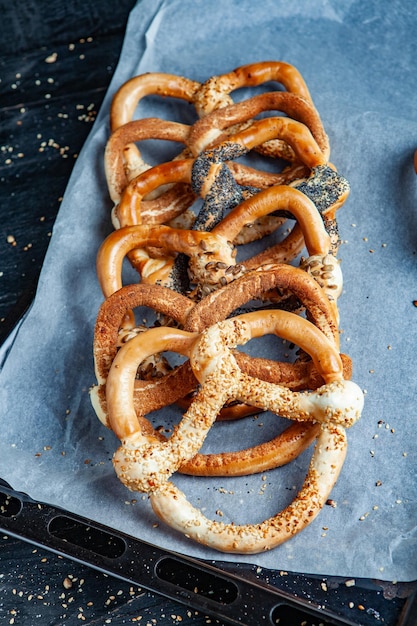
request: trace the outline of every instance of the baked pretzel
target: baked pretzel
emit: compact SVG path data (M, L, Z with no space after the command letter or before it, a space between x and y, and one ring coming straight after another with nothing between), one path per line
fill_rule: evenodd
M262 471L283 465L294 459L313 442L318 433L318 427L313 424L293 424L284 431L266 443L237 452L206 455L196 453L189 461L179 468L180 472L195 475L230 475L238 476ZM137 366L145 359L167 348L187 353L186 348L178 348L176 342L193 334L161 327L150 329L143 335L138 335L122 347L115 358L115 369L124 368L123 377L129 378L129 389L135 393L138 389L135 374ZM156 408L160 408L159 403L155 403L155 388L149 390L149 383L146 395L140 394L140 402L133 400L132 406L136 414L141 433L158 441L166 441L159 431L155 431L145 415ZM118 376L115 383L110 368L105 390L106 396L105 404L100 398L100 407L107 406L105 423L110 428L115 429L115 421L111 416L111 404L115 388L122 390ZM124 407L128 410L124 415L122 427L134 428L133 414L129 414L129 406ZM188 369L181 366L177 371L176 382L184 382ZM169 388L172 394L178 394L178 384L175 391L171 384ZM222 406L217 414L221 415ZM116 435L122 431L116 429ZM188 371L192 373L191 367Z
M343 464L346 447L344 428L352 425L360 416L363 400L362 393L356 384L343 379L343 366L336 348L313 324L294 314L282 311L264 311L239 316L212 326L200 335L160 328L147 331L146 351L172 349L189 357L194 371L202 387L168 441L162 442L141 432L142 417L137 417L133 403L133 381L144 343L135 355L136 343L130 342L121 349L112 364L107 382L107 404L111 426L123 443L114 456L114 465L118 477L130 490L147 492L155 512L167 523L197 541L216 549L229 552L252 553L274 547L292 536L312 521L326 501ZM291 506L273 518L260 524L243 526L227 525L209 521L186 500L184 495L169 481L170 476L198 452L219 410L232 397L297 421L320 422L322 426L306 482ZM300 393L244 375L229 349L267 333L273 333L299 345L310 354L326 383L316 391Z
M327 161L330 155L329 141L318 113L311 101L292 92L265 92L245 100L215 109L194 123L190 131L187 144L192 153L196 156L211 145L226 140L227 136L231 134L230 129L234 129L233 134L237 134L248 122L252 123L259 114L267 112L279 111L292 119L304 124L310 131ZM286 146L281 152L280 157L291 162L295 160L294 152L285 141L273 139L264 144L264 148L271 145L272 141L277 141ZM264 150L268 156L268 150ZM276 154L272 153L272 155L276 158Z
M214 110L233 103L230 93L240 88L257 86L272 81L281 83L287 91L297 94L312 104L312 99L307 86L302 76L295 67L287 63L270 61L251 64L238 67L228 73L218 76L213 76L202 84L184 77L170 74L149 72L132 78L124 83L113 96L110 113L110 123L112 131L133 120L135 110L139 103L145 96L154 95L176 98L194 104L198 116L202 117Z
M156 118L148 118L138 121L129 122L118 128L110 135L106 145L104 160L106 177L110 196L115 205L119 202L123 191L131 179L151 168L143 160L138 149L134 157L128 157L126 153L132 151L132 143L149 139L163 140L183 144L184 149L176 158L186 158L185 148L190 130L190 126L174 122L170 122ZM180 192L177 188L176 193L169 193L169 199L163 199L166 204L174 198ZM191 192L191 203L195 197ZM157 205L154 211L158 210Z
M235 281L210 294L197 304L188 298L166 287L141 283L121 288L105 299L100 308L96 322L94 340L94 354L96 377L99 385L105 384L110 366L117 352L120 334L128 312L139 307L145 307L164 319L170 319L186 330L201 332L205 328L228 317L247 303L261 300L265 293L270 293L275 290L291 294L305 309L310 320L330 339L337 345L339 341L337 325L334 310L324 292L312 276L290 265L282 264L265 267L261 270L248 272ZM284 384L290 388L297 389L317 387L322 382L311 369L302 364L281 363L277 371L275 362L267 362L251 358L256 365L254 369L248 370L249 362L245 365L245 370L259 377ZM158 408L176 401L178 397L184 396L195 387L195 381L193 377L189 387L185 389L177 377L177 373L153 381L152 389L159 387L162 400ZM172 385L167 400L165 387ZM345 377L350 379L350 373L345 373ZM237 358L245 359L241 353ZM140 392L146 391L141 387ZM135 327L134 320L131 327ZM137 385L144 384L138 381Z

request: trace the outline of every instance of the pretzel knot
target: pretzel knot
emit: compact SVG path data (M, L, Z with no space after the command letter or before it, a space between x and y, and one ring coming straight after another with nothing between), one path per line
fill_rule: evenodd
M151 329L154 350L161 350L166 345L188 356L195 375L201 384L201 388L169 440L162 442L134 430L126 435L114 456L114 467L119 478L129 489L148 493L155 512L168 524L199 542L227 552L256 552L274 547L311 522L324 504L342 468L346 451L345 428L351 426L361 415L364 395L355 383L343 379L343 365L334 343L310 322L292 313L277 310L245 314L213 325L200 334L171 330L164 336L165 329ZM193 457L202 445L219 411L225 402L234 398L293 420L321 423L322 427L304 485L292 504L274 517L259 524L251 525L220 524L209 520L193 507L169 479L182 464ZM270 332L295 342L308 352L326 382L315 391L293 392L284 387L248 376L241 371L230 349ZM127 374L123 365L126 352L132 347L126 344L119 352L111 368L107 385L107 400L110 419L115 430L121 428L117 421L125 419L126 401L131 393L137 363L131 365ZM134 403L129 399L131 411Z

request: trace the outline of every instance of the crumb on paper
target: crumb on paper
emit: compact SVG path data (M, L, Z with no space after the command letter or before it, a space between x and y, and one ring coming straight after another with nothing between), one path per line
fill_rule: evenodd
M52 53L52 54L45 58L45 62L49 64L52 64L56 62L58 55L56 52Z

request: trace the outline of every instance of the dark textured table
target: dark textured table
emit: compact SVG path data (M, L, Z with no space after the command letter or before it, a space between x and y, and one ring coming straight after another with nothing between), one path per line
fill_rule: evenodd
M66 1L22 0L18 3L0 0L2 35L0 39L0 111L1 115L0 194L0 342L5 339L34 297L37 280L63 194L75 160L91 128L117 63L122 43L126 21L134 0L70 0ZM0 624L32 625L119 624L222 624L215 619L129 583L117 579L14 538L0 536ZM357 624L385 624L389 626L405 623L404 609L408 611L415 589L413 584L382 583L375 581L358 581L353 585L343 579L311 578L279 572L258 572L255 567L237 570L250 579L270 582L277 587L340 613ZM292 626L295 622L290 618L284 622Z

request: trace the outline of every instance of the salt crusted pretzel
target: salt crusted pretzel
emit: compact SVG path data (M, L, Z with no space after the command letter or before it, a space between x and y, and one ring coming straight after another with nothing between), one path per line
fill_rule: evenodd
M309 524L322 508L342 468L346 451L345 428L350 426L359 418L363 403L362 392L355 383L344 380L342 363L335 347L313 324L294 314L282 311L264 311L244 315L213 325L200 335L178 331L169 340L169 347L190 357L193 370L203 386L168 441L160 442L142 434L133 405L132 382L136 366L129 356L129 343L117 354L110 371L107 386L107 402L112 428L123 443L114 456L114 464L118 477L130 490L148 492L153 509L162 520L194 540L224 552L254 553L275 547ZM291 419L322 423L321 430L305 482L292 504L274 517L259 524L239 526L211 521L191 505L169 479L178 468L198 452L221 406L230 398L238 398ZM326 383L316 391L300 393L246 376L238 367L230 348L267 333L273 333L299 345L310 354ZM166 329L153 329L154 343L155 350L163 349Z

